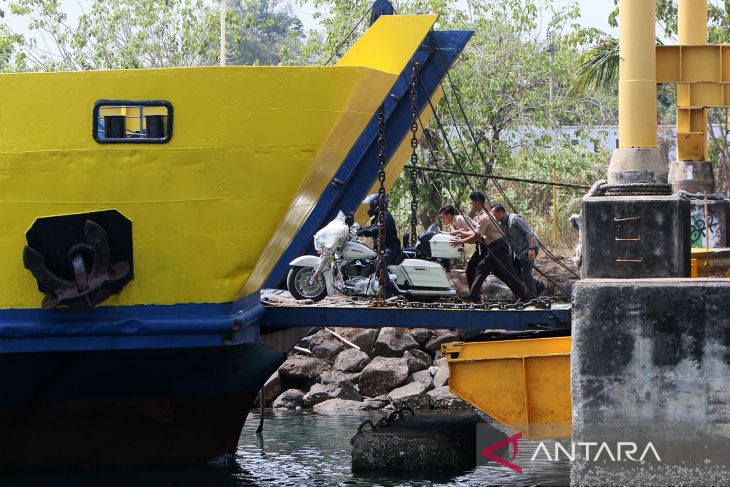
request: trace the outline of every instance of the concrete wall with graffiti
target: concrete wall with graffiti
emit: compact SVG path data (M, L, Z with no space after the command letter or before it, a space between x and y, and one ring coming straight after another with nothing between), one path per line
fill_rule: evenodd
M728 218L730 215L730 201L726 200L715 200L707 201L707 213L705 210L705 202L701 200L693 200L691 203L691 240L693 248L715 248L728 247L729 242L727 237L728 227Z

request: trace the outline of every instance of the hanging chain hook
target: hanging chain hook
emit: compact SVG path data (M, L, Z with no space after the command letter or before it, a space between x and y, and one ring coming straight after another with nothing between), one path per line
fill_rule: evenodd
M418 145L418 141L417 134L418 126L417 122L418 118L417 101L417 83L418 63L414 62L412 66L412 75L410 83L411 107L412 120L410 128L412 134L411 143L412 150L411 159L410 177L411 205L411 221L410 244L416 247L417 241L418 214L417 195L418 188L417 181L416 167L418 164L418 155L416 150Z
M385 255L386 221L386 214L387 208L386 201L385 178L385 114L384 107L382 104L378 111L378 158L379 170L378 175L379 187L378 192L379 196L378 201L379 210L377 220L378 224L377 253L377 274L379 283L378 300L382 303L385 299L386 275Z

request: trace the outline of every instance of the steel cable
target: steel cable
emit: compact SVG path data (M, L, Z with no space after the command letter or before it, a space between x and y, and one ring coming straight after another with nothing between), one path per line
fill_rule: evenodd
M469 120L466 114L457 91L454 86L449 73L447 72L446 77L450 88L453 93L462 116L466 124L475 147L475 151L479 153L481 159L484 165L489 168L489 175L493 176L492 166L487 162L485 157L479 146L476 136ZM580 280L580 276L561 261L546 246L541 245L545 254L557 264L576 278ZM516 207L510 200L497 180L492 177L492 181L495 186L507 205L513 212L517 213ZM444 89L444 97L448 105L448 98ZM452 113L452 119L457 130L458 131L455 120ZM473 162L471 167L474 167ZM443 84L441 86L443 91Z
M465 180L470 190L476 191L468 175L466 175L450 143L444 127L429 94L425 88L419 75L418 80L424 93L435 120L450 154L456 166ZM533 266L537 272L553 284L562 292L566 295L570 294L558 283L535 266ZM515 274L514 269L507 269L502 263L497 260L498 263L503 270L517 279L525 287L520 277ZM515 250L513 246L499 224L497 223L497 227L499 231L506 240L508 244L513 251ZM495 219L483 204L481 205L487 214L487 218ZM472 225L466 220L472 231L477 233ZM419 116L419 121L423 130L423 124ZM452 199L451 191L447 189ZM434 161L438 164L436 157ZM446 98L445 91L444 98Z
M442 133L450 154L455 164L460 170L466 181L467 185L471 191L476 191L468 176L464 174L453 149L446 135L446 133L430 97L419 76L418 80L422 88L435 119L437 120L437 125ZM515 279L522 286L526 293L529 293L520 277L516 275L513 268L508 268L499 260L495 259L500 268ZM512 247L509 241L498 223L487 209L482 202L482 209L486 212L486 217L491 219L502 236L510 247ZM477 231L468 218L466 222L472 232L479 235ZM450 189L445 185L451 199L456 201ZM419 122L425 134L425 129L422 121L419 115ZM434 161L441 170L441 168L438 162L438 158L434 157ZM560 288L559 284L554 284Z

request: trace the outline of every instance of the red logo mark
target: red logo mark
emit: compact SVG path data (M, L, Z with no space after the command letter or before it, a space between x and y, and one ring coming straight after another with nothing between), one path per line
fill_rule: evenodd
M494 451L510 444L513 444L513 452L511 460L514 460L518 451L518 441L522 436L521 432L517 434L483 449L481 455L486 458L494 461L505 467L509 468L518 473L522 473L522 468L503 458L497 456L493 454Z

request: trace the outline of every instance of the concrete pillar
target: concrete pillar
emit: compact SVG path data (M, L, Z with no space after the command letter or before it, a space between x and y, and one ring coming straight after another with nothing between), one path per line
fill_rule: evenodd
M613 152L608 171L608 183L612 185L636 183L656 183L661 184L667 182L668 168L663 153L657 147L656 60L655 19L655 0L619 0L620 54L619 77L619 148Z
M682 190L692 193L713 193L715 189L715 181L712 165L707 159L707 143L708 109L695 107L677 106L677 160L672 162L669 174L669 180L675 192ZM678 0L678 36L680 45L689 46L706 45L708 40L708 5L707 0Z
M619 148L613 152L607 175L608 186L604 188L605 196L584 198L582 208L582 221L583 277L602 278L683 277L690 275L689 216L689 201L682 197L670 197L671 188L667 181L669 169L664 152L657 147L655 0L619 0L620 15Z
M571 473L571 485L730 485L730 389L727 385L730 374L730 315L726 312L730 301L730 279L647 280L583 280L574 285L571 363L573 426L573 442L578 445ZM637 445L633 461L625 455L629 442ZM639 460L650 442L659 459L650 450L643 461ZM592 444L588 455L580 444ZM599 451L604 443L613 455ZM621 458L617 455L619 443L623 443Z
M584 198L582 206L582 227L581 231L583 264L581 270L583 278L634 278L662 277L666 278L689 277L691 272L690 215L690 204L687 198L675 196L602 196Z

